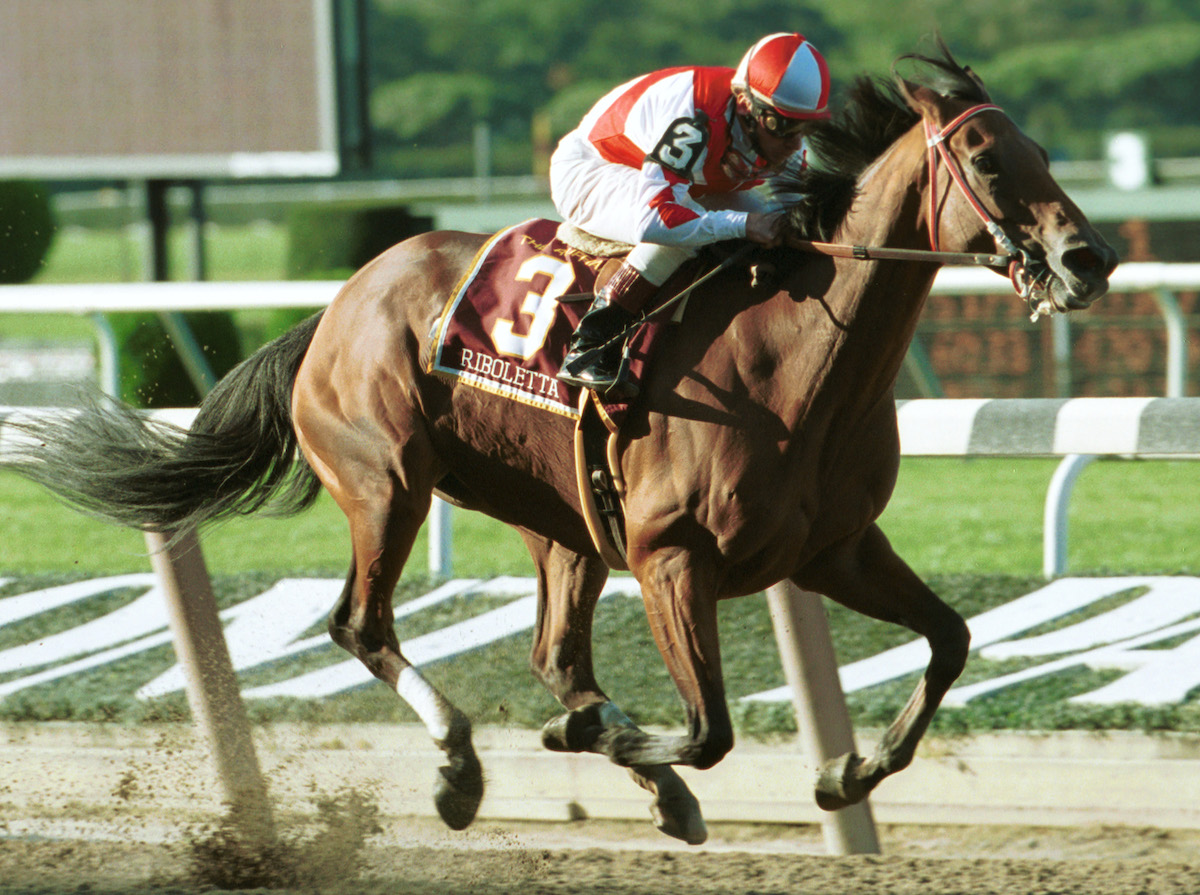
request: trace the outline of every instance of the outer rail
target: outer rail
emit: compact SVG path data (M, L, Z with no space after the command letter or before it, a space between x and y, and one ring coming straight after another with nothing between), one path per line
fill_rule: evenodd
M1051 481L1045 501L1043 540L1043 573L1050 578L1065 573L1068 561L1068 507L1074 484L1085 467L1099 457L1200 459L1200 398L1080 398L1076 399L920 400L897 403L902 453L907 456L1058 457L1063 458Z

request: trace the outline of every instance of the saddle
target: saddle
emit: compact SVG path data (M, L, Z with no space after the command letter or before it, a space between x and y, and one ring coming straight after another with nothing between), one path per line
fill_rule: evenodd
M616 460L616 436L631 405L628 401L600 399L587 389L577 389L556 379L569 340L594 293L596 282L609 262L615 265L633 246L605 241L553 220L531 220L499 232L482 247L466 275L455 288L431 331L426 371L575 420L576 473L584 515L597 550L611 568L626 569L623 501L624 487ZM652 315L629 336L625 351L635 383L644 376L656 344L685 311L686 297L676 303L671 314ZM675 295L685 290L700 266L696 263L680 271L664 288L664 294Z

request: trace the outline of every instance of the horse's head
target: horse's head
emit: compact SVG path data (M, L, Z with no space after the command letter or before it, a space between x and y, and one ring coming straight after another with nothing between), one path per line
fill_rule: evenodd
M1108 279L1119 258L1052 177L1046 152L1018 128L989 98L980 80L945 53L944 61L915 57L938 68L946 85L928 86L896 78L902 97L921 116L927 145L926 222L934 248L974 252L998 249L1019 259L1009 270L1020 293L1028 292L1031 304L1044 312L1084 309L1108 290Z

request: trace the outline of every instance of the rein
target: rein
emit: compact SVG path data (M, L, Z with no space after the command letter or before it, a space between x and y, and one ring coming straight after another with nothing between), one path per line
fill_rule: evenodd
M790 237L786 241L788 246L801 250L837 257L851 258L857 260L905 260L997 268L1003 269L1014 259L1010 254L962 253L931 250L887 248L817 242Z
M1030 256L1010 239L980 201L967 182L960 166L946 145L947 139L970 118L987 111L1004 112L997 105L986 103L969 108L938 131L926 118L924 122L929 180L929 204L930 250L887 248L817 242L789 237L787 244L794 248L826 255L861 260L901 260L985 267L1006 271L1017 295L1029 302L1033 321L1056 310L1049 301L1040 295L1044 288L1044 273L1039 276L1030 272ZM999 254L946 252L939 249L938 161L943 162L951 177L995 241Z

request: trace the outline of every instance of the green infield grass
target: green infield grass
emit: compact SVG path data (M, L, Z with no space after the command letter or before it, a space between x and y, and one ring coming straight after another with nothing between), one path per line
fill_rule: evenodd
M981 460L905 458L895 495L879 522L899 553L921 574L979 574L1034 575L1041 571L1044 498L1055 462L1042 460ZM1200 463L1189 461L1113 461L1091 465L1080 478L1071 504L1069 561L1071 572L1195 573L1200 567ZM74 571L83 574L113 574L148 569L146 548L140 534L92 520L61 505L44 490L0 470L0 573L25 574ZM332 501L324 496L313 509L296 517L278 518L262 515L231 521L204 533L205 557L215 575L250 572L341 574L349 562L349 541L344 519ZM533 574L521 539L510 529L476 513L454 512L454 575L481 578L498 574ZM424 575L428 572L426 534L422 530L405 575Z
M65 226L58 232L44 267L34 280L35 284L72 284L134 282L146 279L147 247L140 228L116 229L89 229ZM265 222L240 225L209 225L206 231L206 278L213 281L284 280L288 237L284 227ZM0 341L29 343L92 341L94 326L86 316L68 314L0 313ZM173 229L169 241L170 268L185 280L191 265L190 233L184 228ZM264 314L260 311L238 311L235 316L252 324Z
M44 267L34 281L40 283L84 283L137 281L145 278L148 248L142 227L123 229L89 229L65 226L57 233ZM206 278L216 281L270 280L284 279L288 238L285 228L268 221L241 225L207 225L205 232ZM168 243L170 268L183 278L191 266L192 236L188 228L177 227L171 231Z

